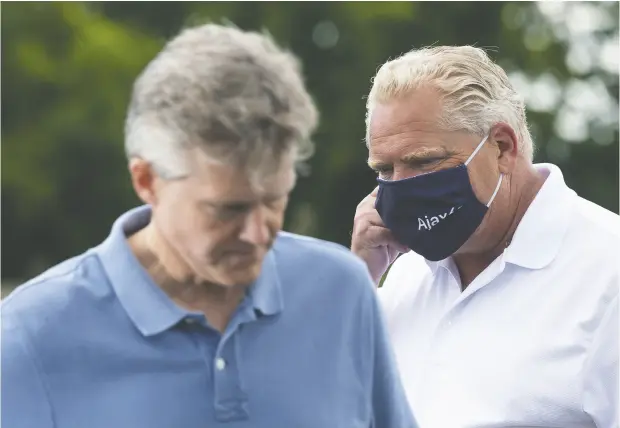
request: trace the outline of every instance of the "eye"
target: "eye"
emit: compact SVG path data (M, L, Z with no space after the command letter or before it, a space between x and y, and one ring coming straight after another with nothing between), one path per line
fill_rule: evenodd
M223 213L236 215L237 214L242 214L247 212L251 209L251 205L249 204L233 204L229 205L221 206L221 210Z
M388 179L392 176L393 172L393 167L389 167L385 166L387 167L381 167L373 168L374 171L380 179Z
M225 221L232 220L249 212L252 208L252 204L231 204L229 205L225 205L218 207L214 210L216 218L220 221Z
M413 162L410 162L409 166L412 168L424 168L433 166L437 164L444 159L440 158L427 158L425 159L417 160Z

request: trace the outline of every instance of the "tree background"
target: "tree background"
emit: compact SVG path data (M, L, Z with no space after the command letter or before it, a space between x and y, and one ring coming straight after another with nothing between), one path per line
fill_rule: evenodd
M529 121L537 149L535 162L553 162L563 170L567 183L582 196L617 213L619 196L618 187L618 2L130 2L11 2L2 4L1 28L2 42L2 275L3 283L29 278L56 263L98 244L108 233L111 224L119 214L139 203L130 186L123 151L123 123L133 79L167 41L185 25L225 19L244 29L268 29L278 42L300 56L309 88L322 115L310 175L299 180L287 213L285 229L349 245L355 205L375 186L374 175L365 165L367 151L363 143L365 102L371 78L382 63L417 46L471 44L488 48L526 99Z

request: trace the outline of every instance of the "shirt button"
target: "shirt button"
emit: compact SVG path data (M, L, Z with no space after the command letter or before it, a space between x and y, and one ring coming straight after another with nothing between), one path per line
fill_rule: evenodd
M222 358L217 358L215 362L216 369L219 371L221 371L225 369L226 365L226 363L224 359Z

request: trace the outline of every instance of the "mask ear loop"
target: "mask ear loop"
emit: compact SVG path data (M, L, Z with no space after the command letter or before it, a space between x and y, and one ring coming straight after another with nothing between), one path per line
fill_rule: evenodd
M487 208L489 207L495 198L500 188L504 174L502 173L500 173L499 181L498 182L494 192L491 197L488 203L486 204Z
M482 147L487 140L489 135L487 134L474 151L465 162L464 166L467 166ZM493 194L492 195L488 203L486 204L487 208L489 207L495 198L500 188L501 183L503 178L503 174L501 172L500 175L499 180Z
M482 147L487 140L488 139L488 135L486 136L485 136L483 140L482 140L474 151L466 161L465 164L466 167Z

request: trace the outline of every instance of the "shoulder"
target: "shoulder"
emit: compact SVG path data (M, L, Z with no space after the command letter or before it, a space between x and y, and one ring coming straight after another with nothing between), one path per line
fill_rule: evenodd
M567 234L568 243L562 247L566 251L575 252L575 258L584 258L600 266L607 265L614 271L618 271L618 249L620 242L620 216L586 199L576 196L574 200L572 215L569 224Z
M608 237L617 241L620 237L620 216L592 202L581 197L577 196L574 205L574 217L571 225L575 230L585 229L590 233L592 233L601 238Z
M107 284L103 284L100 265L96 255L90 251L81 255L65 261L49 269L38 276L19 286L1 302L1 307L3 323L2 330L19 328L38 337L44 338L58 331L62 331L60 324L79 321L79 312L86 310L91 306L93 300L101 297L101 291L107 289Z
M563 251L568 255L564 259L567 265L570 264L572 275L584 278L584 282L588 284L587 295L582 297L582 301L596 298L596 313L600 315L615 303L617 305L620 280L620 266L618 253L620 245L620 216L596 204L581 197L577 197L568 232L568 242L563 247Z
M87 253L67 260L50 268L39 275L20 285L2 301L2 313L8 315L20 312L30 312L37 313L53 306L68 297L74 290L80 281L86 278L85 271L95 256Z
M297 277L329 284L337 284L341 288L347 288L348 284L361 282L371 290L374 289L366 264L348 249L342 245L315 238L285 232L281 232L276 241L273 248L279 272L284 275L292 274Z
M284 260L291 263L307 263L315 268L326 267L333 267L341 270L366 271L367 269L363 261L356 256L347 248L339 244L315 238L294 234L287 232L281 232L274 246L279 261ZM307 258L312 256L312 260Z

